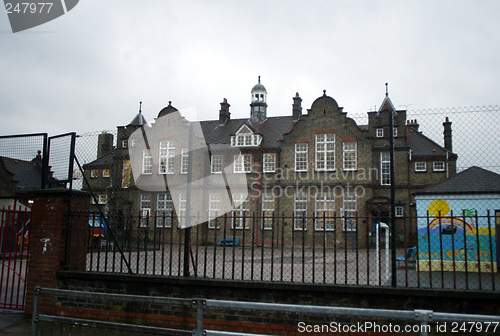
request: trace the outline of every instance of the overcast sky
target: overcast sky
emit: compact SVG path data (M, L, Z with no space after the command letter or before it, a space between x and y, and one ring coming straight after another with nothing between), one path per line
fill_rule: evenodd
M499 105L500 69L500 1L428 1L424 0L342 1L255 1L81 0L75 8L58 19L26 31L12 34L6 13L0 14L0 108L1 114L0 135L41 132L53 135L74 131L80 134L128 124L137 113L141 101L144 116L150 123L170 100L179 109L194 107L201 120L217 119L221 100L228 98L232 118L249 117L250 90L260 75L268 93L268 116L291 115L292 97L299 91L305 110L325 90L349 113L359 114L378 108L384 97L385 83L389 82L390 97L396 107L414 109L493 105ZM195 120L196 115L187 115L188 119Z

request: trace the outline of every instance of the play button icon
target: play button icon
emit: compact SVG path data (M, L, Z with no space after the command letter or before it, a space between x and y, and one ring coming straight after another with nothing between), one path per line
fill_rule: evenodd
M78 4L79 0L53 0L50 2L43 2L24 0L4 0L5 7L11 26L13 33L29 29L38 26L55 19L63 15L72 9Z

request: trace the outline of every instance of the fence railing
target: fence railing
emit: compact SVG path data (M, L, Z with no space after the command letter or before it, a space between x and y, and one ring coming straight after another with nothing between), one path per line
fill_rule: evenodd
M53 326L61 326L60 330L72 335L91 334L93 329L108 330L119 330L127 332L137 332L167 335L176 335L189 334L194 336L209 335L261 335L263 334L244 333L232 331L208 330L204 328L204 314L206 310L219 309L246 311L259 311L317 315L326 315L332 317L332 322L319 325L312 325L305 322L298 322L296 328L298 332L314 332L316 327L321 328L320 332L328 333L339 332L385 332L406 333L410 332L422 335L427 335L434 330L441 333L439 322L446 322L441 327L446 326L444 331L461 332L496 332L500 327L500 316L435 312L431 310L397 310L344 307L263 303L197 298L191 299L102 293L43 288L35 288L33 317L32 324L32 335L36 336L38 332L48 330L47 334L56 335ZM40 300L40 295L53 295L64 301L74 297L75 302L90 301L97 305L101 302L129 302L167 306L185 306L196 310L196 321L190 322L196 326L193 330L174 329L99 320L92 320L66 316L56 316L38 313L38 307ZM358 317L369 320L353 323L335 322L336 317ZM393 321L398 320L403 322L386 325L380 324L377 319ZM101 316L106 316L106 312L102 312Z
M188 245L185 239L186 229L180 229L174 214L157 216L127 215L120 218L108 218L96 220L97 214L81 213L73 216L88 216L91 225L85 231L71 233L78 236L87 252L86 271L97 272L126 273L177 277L184 276L219 279L370 286L390 286L394 276L398 287L455 289L497 291L500 287L500 280L498 276L496 233L493 215L476 216L475 223L480 226L474 230L464 229L448 217L433 218L429 217L400 218L397 228L397 246L390 246L389 226L385 224L386 219L374 216L346 218L342 217L299 217L282 215L274 217L256 216L235 216L227 215L190 228ZM396 249L396 259L393 260L392 248ZM396 273L392 272L392 264L396 263ZM294 224L301 221L300 229Z
M26 282L29 254L29 237L30 209L14 202L13 206L3 207L0 211L0 308L7 309L22 310L25 306L25 298Z

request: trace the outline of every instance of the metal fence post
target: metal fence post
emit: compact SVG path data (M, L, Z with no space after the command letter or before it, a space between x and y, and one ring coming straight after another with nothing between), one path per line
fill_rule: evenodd
M34 291L33 306L32 321L31 334L32 336L36 336L37 334L38 319L38 315L39 295L42 289L39 287L35 287Z
M205 334L204 332L203 325L203 314L204 310L206 307L206 300L204 299L193 299L193 307L197 308L197 327L193 332L193 336L201 336Z
M426 336L428 335L427 331L427 327L428 323L433 321L433 313L435 313L431 310L415 310L415 320L420 322L420 327L421 325L420 331L420 335L422 336Z

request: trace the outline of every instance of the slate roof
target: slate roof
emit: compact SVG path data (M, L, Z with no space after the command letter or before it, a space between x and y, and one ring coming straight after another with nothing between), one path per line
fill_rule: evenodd
M89 163L83 165L84 168L91 168L89 169L100 167L108 167L112 166L114 158L113 151L112 151L97 159Z
M493 193L500 194L500 175L479 167L474 166L465 170L442 181L420 191L414 194L418 195L449 194L491 194Z
M130 123L129 125L138 126L148 125L146 120L144 117L141 112L139 112Z
M26 192L31 191L36 189L40 189L41 185L41 181L42 173L41 166L38 162L34 161L26 161L22 160L14 159L7 157L0 156L0 163L6 171L12 174L13 176L12 180L18 182L17 187L18 192Z
M212 144L231 144L231 136L235 134L240 127L245 124L252 130L263 137L261 144L259 148L278 148L283 139L283 135L290 132L295 124L291 115L286 117L268 117L263 123L256 125L251 124L248 119L229 119L224 125L220 125L218 120L212 121L200 121L201 126L207 143Z
M412 149L412 156L445 156L447 152L450 154L452 154L442 146L438 144L421 133L413 129L408 128L407 134L409 147Z

